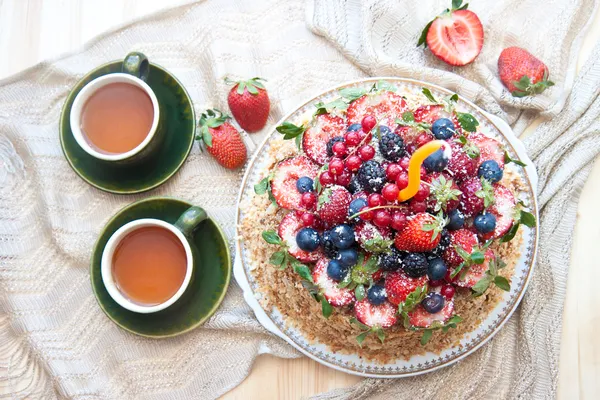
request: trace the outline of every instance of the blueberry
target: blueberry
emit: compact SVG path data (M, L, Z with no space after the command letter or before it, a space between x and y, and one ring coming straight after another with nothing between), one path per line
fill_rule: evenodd
M446 227L447 229L452 230L456 230L460 229L464 226L465 218L462 212L457 209L455 209L450 211L448 215L449 219L449 221Z
M427 273L430 280L440 280L444 278L447 272L447 266L441 258L436 257L429 260L428 272Z
M379 128L379 132L382 136L387 133L392 133L392 132L390 128L386 126L380 125Z
M480 214L475 217L473 222L475 227L478 232L483 233L489 233L495 230L496 224L496 217L492 213L485 213Z
M335 260L330 260L327 267L327 273L330 278L336 281L340 281L344 279L349 270L349 267L342 265L339 261Z
M331 231L328 230L323 232L321 239L321 244L325 254L329 259L333 259L337 257L338 255L338 251L336 247L334 245L331 239Z
M367 292L367 297L369 301L372 305L379 305L385 302L387 298L386 292L384 286L376 284L371 287Z
M311 252L315 250L319 247L320 241L319 233L315 229L311 228L303 228L298 232L296 236L296 240L298 247L302 250Z
M427 294L423 301L421 303L424 309L429 313L434 314L440 312L444 308L445 302L444 298L441 294L434 292L430 292L432 293Z
M349 208L348 215L349 216L353 215L359 212L364 207L368 205L367 200L363 198L358 198L351 201Z
M477 174L479 178L484 178L488 180L492 183L498 182L502 179L503 175L503 171L495 160L487 160L482 162L478 169L478 173Z
M338 257L337 255L336 260L340 262L342 265L350 267L355 265L357 262L358 258L358 254L357 250L353 248L351 248L347 249L339 250Z
M360 131L362 129L362 125L359 123L354 123L356 124L351 124L347 129L348 132L356 131Z
M354 230L350 226L346 224L336 226L331 229L331 239L335 247L339 249L347 249L353 246L355 242L355 237Z
M299 178L296 183L296 186L299 192L302 193L310 192L314 190L314 184L313 179L305 176Z
M454 135L455 131L455 127L453 123L450 119L444 118L440 118L435 121L432 126L432 131L436 139L445 140L450 139Z
M448 158L444 156L444 152L441 148L426 158L423 162L424 166L428 172L442 172L447 166L449 162Z

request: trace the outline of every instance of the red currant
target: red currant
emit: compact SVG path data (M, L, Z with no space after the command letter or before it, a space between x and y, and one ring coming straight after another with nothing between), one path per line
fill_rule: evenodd
M355 146L359 144L361 139L359 133L355 131L351 131L351 132L346 133L346 135L344 136L346 144L349 146Z
M396 183L397 187L401 190L407 187L408 185L408 173L404 171L402 171L397 177L396 179Z
M307 192L303 194L302 193L301 201L302 205L303 205L308 209L312 209L316 204L317 200L317 196L315 192Z
M347 152L347 148L345 144L342 142L337 142L332 146L332 150L334 154L341 157L345 156Z
M307 227L311 227L315 225L316 219L313 213L303 213L301 217L301 221L303 226Z
M364 132L370 132L375 126L377 122L374 116L370 115L368 115L363 118L361 122L362 128Z
M399 164L391 163L387 166L386 171L386 176L389 181L395 181L400 172L402 172L402 169Z
M369 195L367 200L369 207L374 207L381 206L386 204L386 202L382 195L375 193Z
M351 171L357 171L360 167L362 163L362 161L359 156L355 155L350 155L346 160L346 167Z
M345 170L343 170L340 174L336 176L336 182L337 184L345 187L349 185L352 177L352 175L349 171Z
M373 222L376 226L381 227L388 227L392 221L392 218L388 210L379 209L381 210L376 210L373 218Z
M333 184L335 180L334 176L328 171L323 171L325 172L322 172L319 178L319 180L322 186L325 186Z
M415 144L411 143L406 146L406 152L409 154L413 154L416 149L416 148Z
M364 220L365 221L370 221L373 217L373 211L365 211L370 209L368 208L370 207L366 206L362 208L358 211L362 213L359 215L360 219Z
M442 279L440 280L429 281L428 285L431 287L438 287L444 285L445 281Z
M417 147L420 147L433 140L432 136L428 133L427 132L423 132L416 138L415 143Z
M430 193L430 189L428 185L422 182L421 183L417 192L414 196L413 199L420 202L425 200L429 197Z
M329 172L334 175L338 175L342 173L344 169L344 164L342 160L338 158L332 158L329 163Z
M417 201L413 199L410 203L410 210L414 213L418 213L425 212L427 208L427 206L426 202L421 201Z
M358 150L358 154L361 159L361 160L366 161L370 160L374 157L375 153L375 149L372 146L368 145L362 145Z
M452 300L456 290L455 290L454 286L447 284L448 285L444 285L441 289L441 293L448 301Z
M382 196L387 200L391 202L398 200L398 195L400 190L396 184L392 183L388 183L383 187L382 192Z
M410 159L409 157L404 157L400 160L399 164L402 169L406 171L408 171Z
M408 223L407 217L404 213L397 211L392 216L391 227L397 231L402 231L407 224L407 221Z

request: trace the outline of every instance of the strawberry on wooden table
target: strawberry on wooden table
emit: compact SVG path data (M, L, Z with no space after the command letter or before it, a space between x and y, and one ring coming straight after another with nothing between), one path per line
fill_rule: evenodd
M482 48L484 36L483 27L477 15L473 12L466 9L469 4L462 4L462 0L452 0L452 7L447 9L426 25L419 39L417 46L423 45L430 48L431 51L435 56L448 64L456 66L463 66L473 61L479 54Z
M228 104L233 116L243 130L249 132L255 132L260 130L265 126L270 110L270 102L269 97L265 88L261 81L265 81L262 78L256 77L246 81L233 82L226 78L226 82L229 84L233 83L234 85L231 89L228 96Z
M526 50L518 47L510 47L503 50L498 59L498 69L501 80L514 97L522 97L541 93L546 89L554 85L554 83L548 79L549 75L549 71L546 65Z
M247 159L247 152L246 147L239 133L231 123L227 122L230 118L229 116L216 109L214 110L208 110L202 114L199 122L200 132L196 139L204 143L207 150L223 167L230 169L235 169L244 165Z
M428 213L422 212L408 218L408 222L405 228L397 234L394 243L398 250L413 252L425 252L433 250L439 244L441 236L440 234L445 225L445 219L442 215L434 216Z

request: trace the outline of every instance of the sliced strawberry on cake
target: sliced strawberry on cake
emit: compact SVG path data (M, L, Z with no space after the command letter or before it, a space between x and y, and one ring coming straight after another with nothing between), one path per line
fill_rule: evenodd
M329 261L327 258L320 258L313 269L312 276L314 283L318 286L325 297L330 304L337 307L345 306L354 303L356 299L354 293L354 291L347 288L338 288L338 282L334 281L327 273L327 268Z
M461 264L465 260L456 252L456 246L458 246L466 252L470 254L473 250L473 247L478 244L478 239L476 234L466 229L461 229L450 232L450 243L447 249L443 253L442 257L448 266L448 267L453 268Z
M336 137L343 137L346 131L346 124L343 118L329 114L322 114L315 117L314 123L305 131L302 140L302 147L306 155L312 159L316 163L320 165L324 165L328 159L327 145L330 140Z
M458 286L467 288L471 288L485 276L485 274L489 267L489 262L495 259L495 253L490 249L486 249L484 256L484 262L481 264L477 264L475 263L467 267L457 275L457 279L453 282Z
M418 305L413 311L409 313L409 323L413 326L420 328L429 328L435 323L443 324L451 318L454 312L454 304L453 300L446 300L443 296L436 292L430 292L420 305Z
M390 229L386 227L380 228L367 221L361 221L355 225L355 234L356 240L364 250L374 253L381 253L389 250L389 248L393 243L392 234Z
M385 283L385 287L389 302L393 304L398 305L406 300L407 296L419 287L427 286L428 279L426 275L418 278L412 278L407 275L401 270L394 272L389 272L386 277Z
M496 225L493 233L479 236L483 239L488 241L491 238L500 238L508 232L514 223L514 218L516 203L515 199L511 191L502 185L498 184L494 184L494 191L495 203L486 211L496 216Z
M304 263L316 262L322 256L322 252L319 250L311 252L305 251L299 248L296 239L297 233L304 227L301 219L297 216L296 212L292 211L285 216L281 221L278 230L279 237L286 243L288 251L295 258Z
M373 116L378 124L390 127L395 126L395 119L401 116L408 108L407 104L403 97L387 90L364 95L350 104L347 110L347 121L348 125L355 124L360 124L365 116Z
M469 135L469 140L475 144L479 148L480 154L480 162L488 160L495 160L498 164L500 168L504 168L504 149L503 145L494 139L488 137L481 133L474 133Z
M432 124L437 120L441 118L452 118L452 114L447 112L442 104L430 104L420 106L415 110L414 115L415 122L419 123L423 123Z
M318 172L318 166L305 156L300 155L283 160L277 164L273 178L271 182L271 189L274 197L278 205L283 208L294 210L308 210L302 203L302 195L297 187L297 182L299 178L304 177L315 178Z
M397 322L396 307L387 301L379 305L374 305L367 299L355 303L354 308L356 317L361 323L370 327L375 327L388 328L392 326Z

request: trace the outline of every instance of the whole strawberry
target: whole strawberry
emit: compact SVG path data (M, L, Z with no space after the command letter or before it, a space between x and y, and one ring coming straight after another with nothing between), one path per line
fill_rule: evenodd
M233 82L226 79L226 83L235 83L231 89L228 96L228 104L233 116L243 130L249 132L255 132L261 130L266 124L270 109L270 102L269 97L265 88L261 81L265 79L256 77L246 81Z
M351 199L351 195L344 187L337 185L336 185L325 188L318 197L317 212L320 218L326 225L331 226L343 223L346 220Z
M441 236L440 234L447 222L442 215L434 216L427 213L423 212L417 214L410 218L405 228L397 234L394 242L397 249L402 251L417 252L425 252L430 251L436 248L440 241Z
M510 47L503 50L498 59L498 67L500 78L503 83L514 97L522 97L542 93L545 89L554 85L552 81L548 80L549 75L549 71L546 65L526 50L518 47Z
M216 110L208 110L202 114L199 123L200 129L200 133L196 138L204 143L208 152L224 167L230 169L235 169L240 167L245 164L247 157L247 151L239 133L234 126L227 122L230 117L220 111Z

